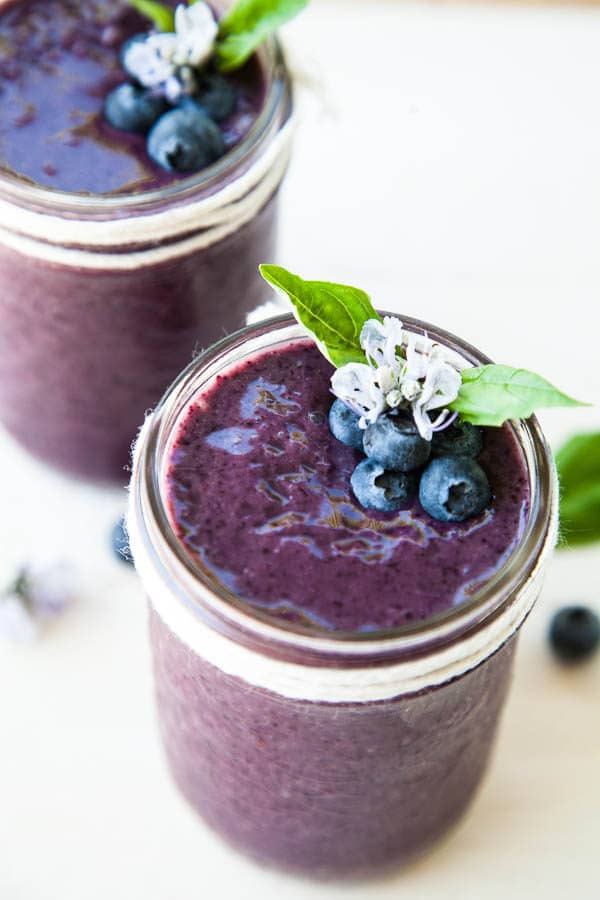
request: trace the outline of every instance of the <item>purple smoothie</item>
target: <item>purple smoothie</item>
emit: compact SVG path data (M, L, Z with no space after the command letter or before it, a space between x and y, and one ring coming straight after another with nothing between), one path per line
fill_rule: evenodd
M168 481L172 518L178 536L191 556L240 598L275 619L304 623L313 629L358 632L392 628L442 612L468 598L502 566L520 540L529 502L528 478L521 452L509 427L485 430L485 445L479 461L488 475L494 497L492 505L477 517L455 525L430 519L417 502L394 514L363 510L351 494L350 475L362 456L333 437L326 420L332 399L328 385L333 369L313 344L305 341L282 351L269 351L220 376L187 413L173 446Z
M56 190L97 194L127 193L151 190L184 178L157 167L147 155L144 136L119 131L108 125L103 116L103 101L109 92L128 79L120 63L120 48L132 35L148 30L150 24L123 0L16 0L3 9L0 15L0 90L4 111L0 128L0 165L5 171ZM259 65L254 60L229 77L238 94L237 109L223 124L226 147L232 150L250 129L263 102L264 78Z
M230 676L204 661L168 629L156 613L151 613L150 625L160 729L170 769L182 793L207 822L237 848L263 862L314 876L363 876L406 863L438 841L466 810L485 773L508 687L516 642L514 637L480 666L440 687L379 702L321 703L290 699Z
M224 225L211 230L202 207L253 174L278 137L291 112L290 87L283 60L274 45L266 46L235 78L239 93L238 109L224 126L229 152L214 166L181 180L155 168L144 153L141 139L109 128L100 114L105 93L126 77L117 60L122 39L148 26L123 0L24 0L4 6L0 15L0 82L5 112L0 129L0 421L28 450L67 472L100 481L126 482L131 444L147 410L154 406L169 383L200 349L244 325L248 314L266 301L268 292L257 271L260 261L275 257L277 193L285 169L286 145L250 187L239 188L243 202L249 190L259 197L240 218L232 203L239 195L216 201L210 216L224 216ZM94 228L115 222L128 225L121 237L96 239ZM174 216L189 209L189 225L175 232ZM137 236L147 219L158 223ZM247 131L258 115L262 128ZM63 225L72 232L63 237Z
M160 727L169 766L182 793L207 822L236 847L264 862L313 875L364 875L406 862L442 837L469 806L486 769L509 683L518 629L537 594L543 556L552 541L555 501L543 440L512 428L486 429L482 462L495 495L489 509L472 521L450 526L431 520L416 502L397 513L367 515L353 499L348 478L359 456L330 436L327 420L331 366L286 322L256 327L203 355L173 386L143 430L136 451L129 521L134 558L151 603L150 626ZM483 361L476 352L445 335L472 363ZM531 519L539 525L542 543L532 543ZM445 340L430 326L425 326L431 338ZM526 547L527 564L517 563Z

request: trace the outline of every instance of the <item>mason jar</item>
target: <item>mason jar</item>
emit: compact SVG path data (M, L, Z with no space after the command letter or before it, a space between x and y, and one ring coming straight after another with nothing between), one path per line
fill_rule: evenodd
M510 424L529 474L530 501L521 541L499 570L468 599L431 618L391 630L336 634L270 618L226 589L209 570L190 558L175 535L167 510L166 471L171 446L185 412L220 373L266 349L282 348L304 334L287 316L242 331L203 353L175 382L145 424L136 446L128 519L132 551L149 603L151 640L160 729L169 767L184 796L211 826L237 848L264 862L311 874L364 874L399 864L424 851L449 830L468 807L485 772L507 693L519 631L537 598L557 533L557 485L551 453L535 418ZM442 343L465 364L480 364L489 360L459 339L403 316L404 326Z
M265 302L267 289L257 271L258 263L275 258L278 191L289 160L292 123L291 85L278 43L269 40L257 53L266 81L263 108L245 138L215 164L190 177L153 191L120 195L80 195L46 188L4 172L0 172L0 421L30 452L70 473L98 480L124 481L131 445L146 410L157 402L165 388L198 351L246 324L248 314Z

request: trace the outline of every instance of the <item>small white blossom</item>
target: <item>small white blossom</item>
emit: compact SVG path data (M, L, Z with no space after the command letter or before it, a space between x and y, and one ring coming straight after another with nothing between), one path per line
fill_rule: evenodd
M401 405L404 399L401 391L397 390L392 390L385 396L386 404L392 409L394 409Z
M416 400L419 395L421 388L420 382L414 379L408 378L404 378L402 382L400 391L403 398L410 402Z
M403 336L403 328L402 323L397 317L385 316L382 323L376 319L371 319L364 323L360 336L360 344L365 353L370 364L377 366L385 365L395 367L397 363L396 348L402 344Z
M41 561L30 565L24 571L24 590L29 607L37 618L41 620L50 620L60 615L74 602L77 595L79 586L77 573L72 565L62 561Z
M383 365L378 367L375 371L375 379L382 391L386 394L398 388L399 382L399 374L400 374L398 366Z
M385 397L383 392L376 382L375 372L370 366L359 363L349 363L335 371L331 380L333 393L360 417L359 426L363 429L376 421L378 417L385 409Z
M191 6L178 5L175 11L174 24L175 32L151 33L145 39L130 42L125 49L124 66L146 88L161 88L167 99L174 103L178 101L182 94L194 92L195 80L192 69L205 65L213 53L218 26L211 9L206 2L199 0Z
M213 52L214 44L218 31L218 26L211 9L206 2L199 0L188 7L180 3L175 10L175 31L177 38L177 43L173 59L174 63L178 66L186 66L199 67L207 63Z
M38 561L23 568L11 587L7 591L0 593L0 635L16 641L29 642L38 637L47 623L61 616L74 601L77 595L77 575L73 567L67 563Z
M161 33L159 34L151 34L144 40L130 42L126 47L123 60L126 70L138 80L143 86L148 88L157 87L167 82L175 73L176 69L173 60L177 38L174 33Z
M461 383L460 373L447 359L442 347L427 338L404 332L400 319L388 316L382 322L375 319L368 320L361 329L360 344L367 358L367 364L352 363L337 369L332 378L332 392L360 416L359 425L364 428L373 423L383 412L401 407L410 408L420 435L430 441L434 431L447 427L456 417L447 407L456 399ZM440 410L436 418L432 419L429 412Z

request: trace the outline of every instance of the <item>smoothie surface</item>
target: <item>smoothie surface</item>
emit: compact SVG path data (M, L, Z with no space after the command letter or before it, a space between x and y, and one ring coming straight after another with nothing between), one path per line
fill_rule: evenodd
M34 183L63 191L97 195L145 192L185 178L161 169L147 156L145 136L114 130L103 118L105 95L128 78L120 63L120 48L129 37L150 29L150 22L138 14L125 0L13 0L0 8L0 94L4 111L0 123L0 169ZM253 60L229 77L239 93L236 110L221 126L228 151L246 135L259 113L264 97L264 78L257 62Z
M182 545L195 563L249 604L276 620L320 631L365 632L396 627L430 617L464 601L503 565L520 541L529 508L529 482L523 455L509 426L485 429L485 447L479 459L490 481L494 501L482 514L463 523L442 523L427 516L416 498L410 506L392 514L363 510L352 495L349 475L363 456L332 437L326 418L333 399L328 386L333 369L310 341L299 341L280 349L263 352L219 375L185 412L171 448L165 488L172 524Z

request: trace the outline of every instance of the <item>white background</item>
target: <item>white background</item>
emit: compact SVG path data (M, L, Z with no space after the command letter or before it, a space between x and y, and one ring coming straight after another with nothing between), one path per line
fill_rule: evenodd
M283 199L281 262L305 276L351 282L370 290L378 306L429 319L471 340L499 361L533 367L579 397L600 400L600 9L405 3L392 0L314 0L308 13L286 32L291 55L305 85L296 154ZM469 816L431 857L384 881L358 885L323 885L264 871L221 844L186 807L168 780L155 735L143 599L135 574L110 556L107 546L111 524L124 507L125 495L73 484L27 459L9 439L0 435L1 566L45 552L77 561L83 585L78 606L33 647L0 646L0 900L185 900L189 898L326 900L340 896L405 900L598 897L600 822L600 659L576 673L562 671L546 652L545 633L553 607L581 599L600 609L599 549L558 555L540 604L524 630L514 685L491 773ZM549 413L541 417L555 447L569 432L600 427L599 408Z

